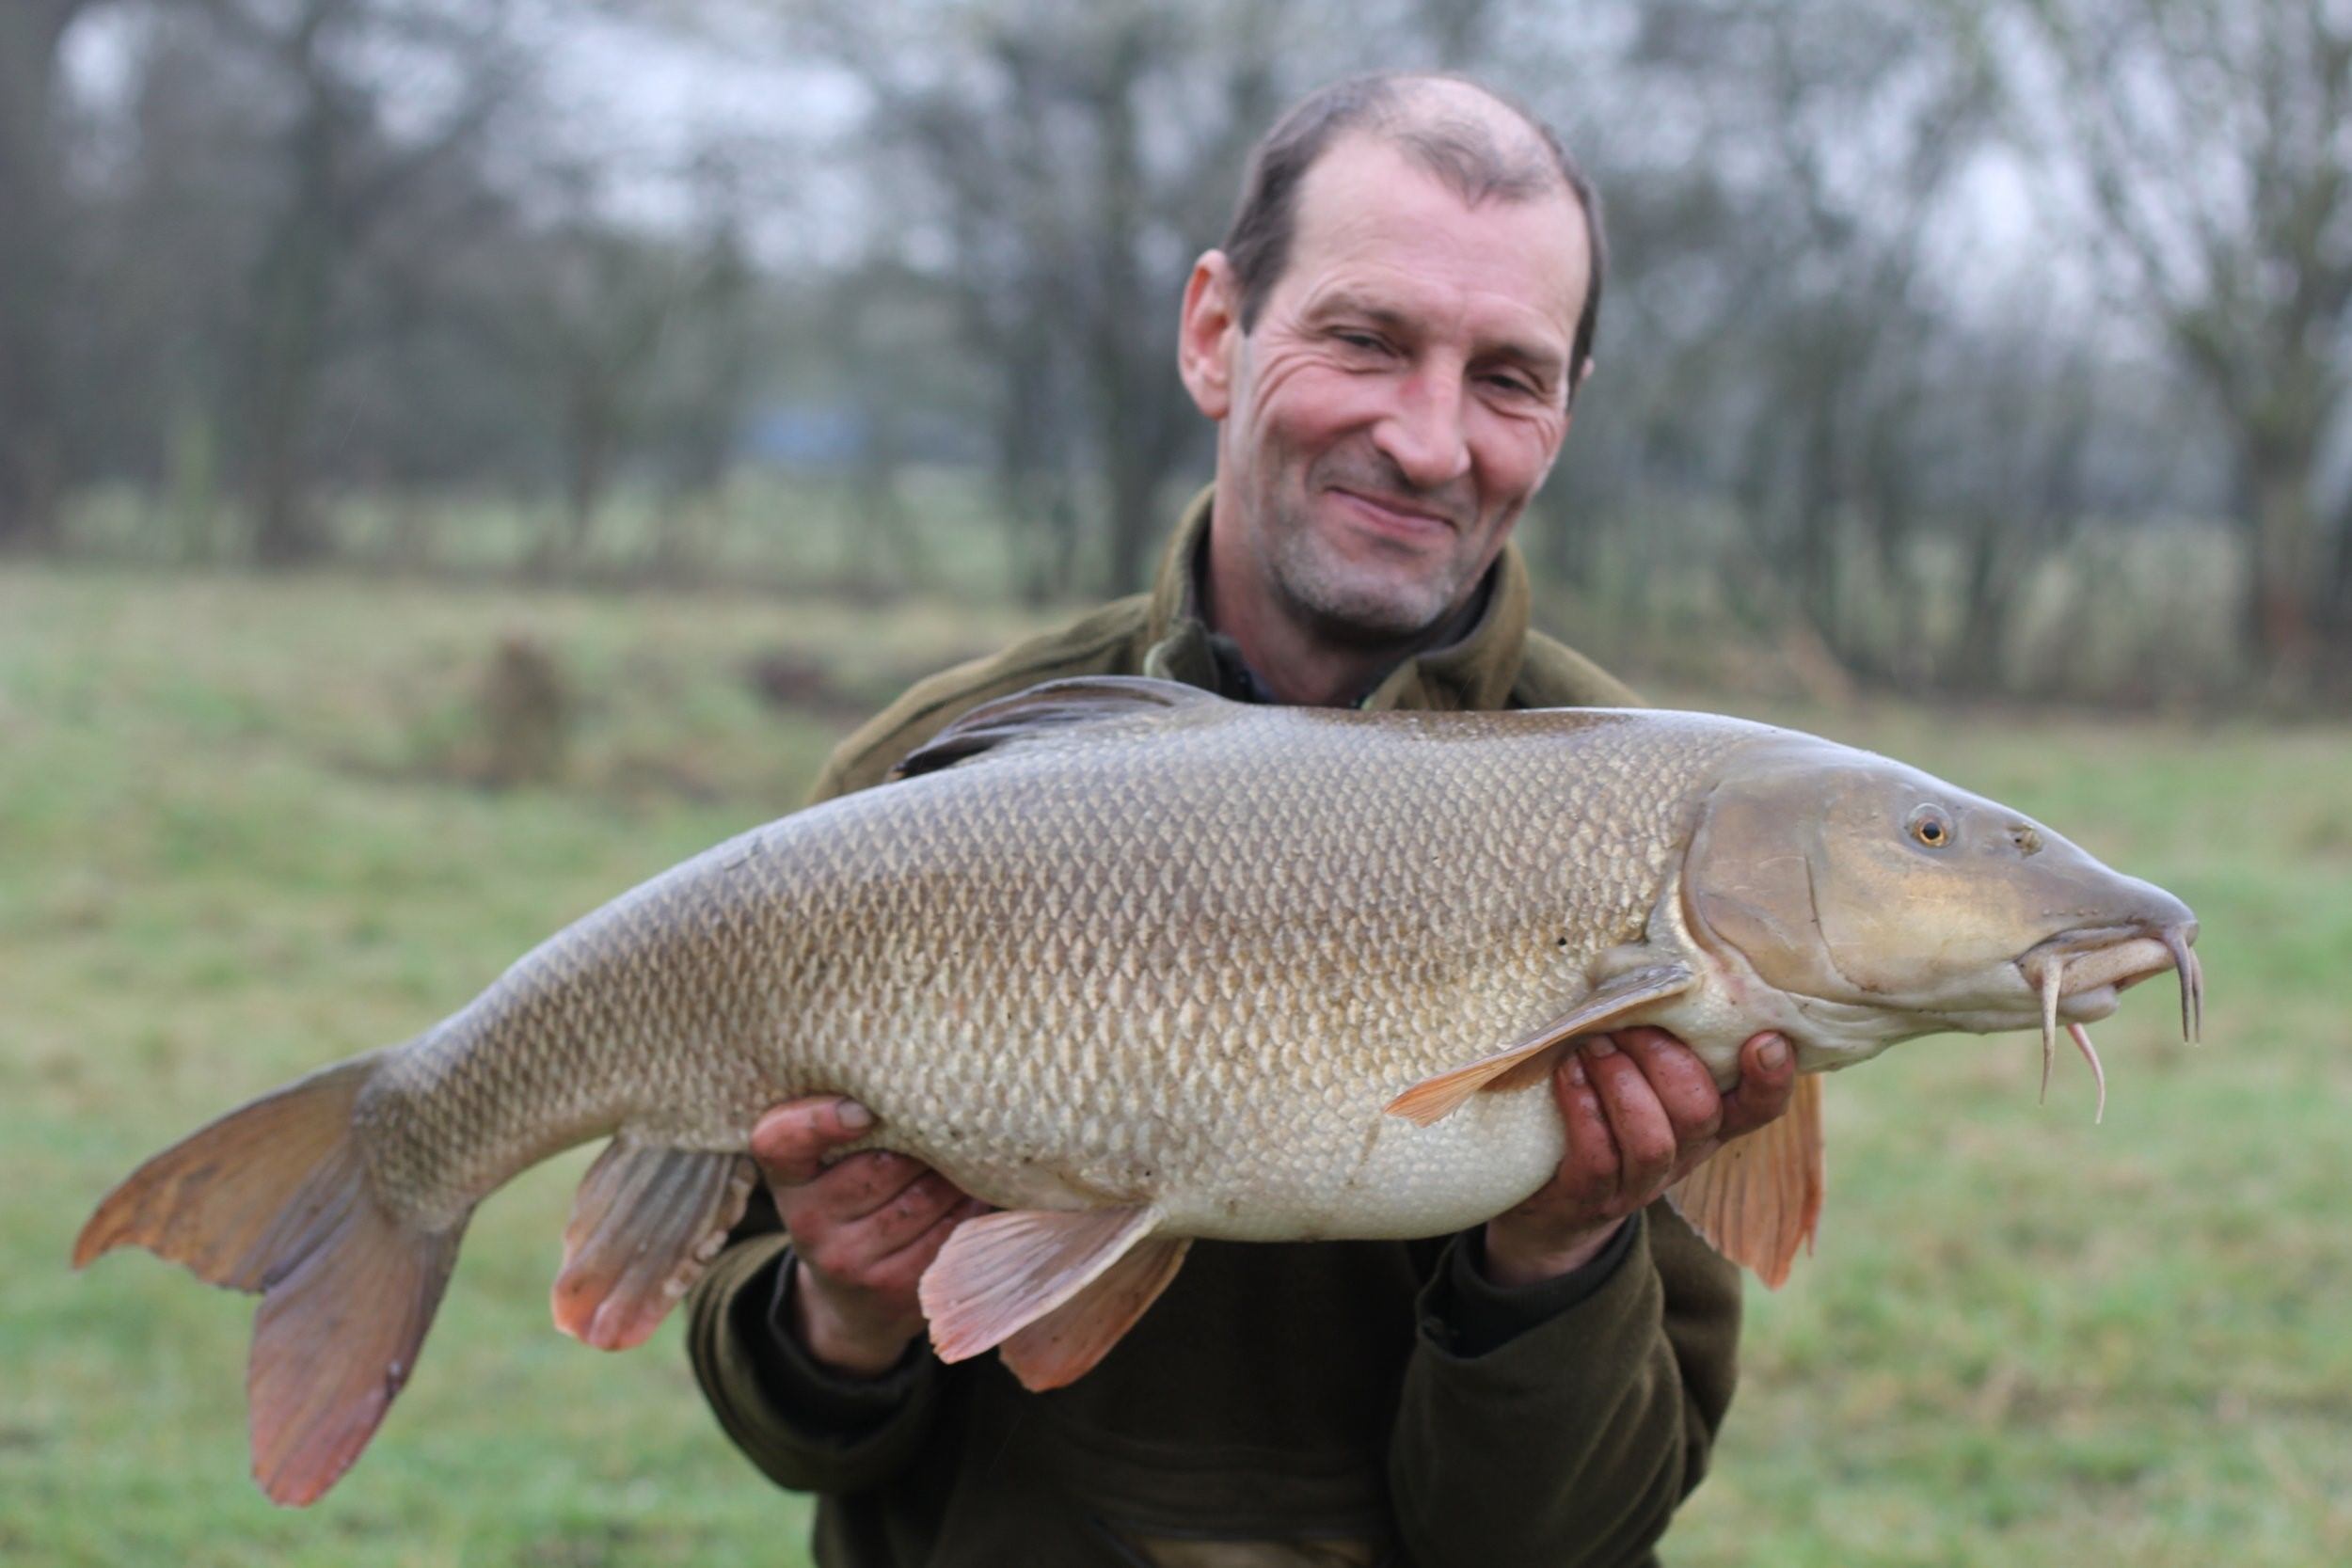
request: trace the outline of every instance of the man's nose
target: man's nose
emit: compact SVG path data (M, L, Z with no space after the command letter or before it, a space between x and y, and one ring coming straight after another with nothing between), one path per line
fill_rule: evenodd
M1462 408L1463 377L1459 371L1435 367L1419 367L1398 386L1395 404L1373 431L1375 444L1411 484L1429 490L1454 482L1469 472L1470 465Z

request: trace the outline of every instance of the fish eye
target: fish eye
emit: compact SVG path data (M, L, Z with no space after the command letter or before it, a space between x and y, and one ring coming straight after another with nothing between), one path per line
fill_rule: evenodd
M1941 808L1931 805L1923 805L1913 812L1906 828L1915 842L1931 849L1943 849L1951 846L1957 832L1949 817Z

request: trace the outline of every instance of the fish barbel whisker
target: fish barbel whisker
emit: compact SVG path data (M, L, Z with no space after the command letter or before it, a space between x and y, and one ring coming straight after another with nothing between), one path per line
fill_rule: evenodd
M2179 927L2168 927L2160 938L2171 955L2181 993L2182 1022L2185 1039L2193 1044L2201 1039L2202 990L2201 961L2188 944Z
M2090 1067L2097 1085L2097 1106L2094 1116L2094 1125L2103 1122L2106 1087L2103 1066L2090 1037L2086 1026L2078 1022L2071 1022L2067 1027L2070 1036Z
M2201 960L2191 948L2190 953L2192 968L2192 990L2194 1001L2194 1032L2192 1037L2192 1043L2201 1043L2201 1035L2204 991Z
M2045 1104L2053 1066L2058 1019L2058 1008L2063 981L2064 958L2054 955L2042 967L2042 1078L2039 1102Z
M2201 1037L2203 992L2201 962L2191 944L2193 924L2169 926L2155 932L2143 926L2140 935L2070 953L2051 950L2025 968L2040 993L2042 1056L2041 1101L2046 1103L2059 1018L2070 969L2080 991L2110 985L2120 990L2170 967L2179 986L2183 1037L2193 1044ZM2105 1069L2083 1023L2070 1020L2065 1027L2093 1072L2099 1098L2094 1120L2103 1120L2106 1097ZM2155 964L2153 948L2161 944L2169 965Z

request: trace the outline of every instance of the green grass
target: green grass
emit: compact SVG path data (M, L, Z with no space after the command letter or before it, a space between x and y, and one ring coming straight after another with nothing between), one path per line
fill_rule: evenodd
M1019 580L1001 514L968 472L917 466L900 471L890 490L897 506L878 514L872 496L830 472L741 472L715 493L680 498L625 484L606 499L585 538L575 538L566 508L555 498L458 492L424 497L360 490L317 496L323 552L348 569L459 583L498 578L566 583L743 587L807 593L825 588L874 598L906 587L1010 599ZM204 497L192 515L186 499L122 482L80 489L67 499L62 524L66 548L94 561L151 566L209 565L250 560L246 518L219 497ZM1081 540L1069 581L1100 581L1102 544Z
M310 1512L274 1511L246 1481L241 1370L250 1304L134 1253L72 1275L64 1259L88 1205L136 1160L212 1114L313 1065L409 1035L469 996L527 944L648 873L793 802L830 739L914 673L1005 641L1014 618L928 601L878 612L733 597L460 592L442 586L10 569L0 576L0 1562L636 1565L799 1560L805 1505L773 1491L721 1438L690 1384L672 1324L642 1353L600 1357L552 1333L545 1299L580 1154L530 1174L482 1211L418 1377L351 1480ZM2030 1039L1924 1041L1830 1085L1833 1188L1820 1252L1778 1296L1754 1291L1743 1386L1711 1477L1668 1542L1672 1562L2282 1564L2352 1560L2352 1229L2340 1217L2352 1166L2352 733L1892 710L1776 715L1901 755L2031 811L2198 907L2212 992L2206 1048L2181 1046L2160 985L2099 1031L2114 1086L2106 1126L2093 1128L2086 1076L2062 1065L2049 1107L2036 1108ZM475 682L502 636L526 635L556 657L578 699L566 772L550 785L494 794L462 781ZM818 711L765 707L742 673L755 656L795 648L833 664Z

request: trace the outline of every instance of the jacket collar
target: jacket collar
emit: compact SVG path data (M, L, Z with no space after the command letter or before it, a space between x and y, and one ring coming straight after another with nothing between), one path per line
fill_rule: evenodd
M1363 709L1496 709L1505 706L1520 671L1531 600L1527 571L1516 543L1507 543L1478 592L1469 624L1443 645L1409 657L1387 673L1355 705ZM1213 632L1200 616L1198 584L1205 552L1214 487L1205 488L1186 506L1160 564L1147 615L1145 673L1249 699L1255 682L1231 641Z

